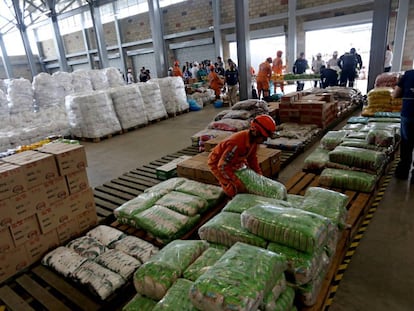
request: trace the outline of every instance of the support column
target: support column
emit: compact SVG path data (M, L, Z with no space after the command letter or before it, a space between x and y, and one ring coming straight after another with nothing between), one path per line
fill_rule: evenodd
M223 52L222 39L220 26L221 24L220 4L220 0L212 0L213 17L214 37L214 43L215 47L216 57L219 56L223 57Z
M155 58L157 76L158 78L167 76L167 70L168 62L166 50L166 46L164 38L164 25L161 11L158 0L148 0L150 24L152 35Z
M406 35L407 23L409 8L409 0L399 0L399 3L396 23L395 32L395 36L393 50L393 56L392 71L396 72L401 71L403 63L403 56L405 39Z
M48 0L47 3L48 6L50 11L49 16L51 20L52 28L53 26L54 42L55 48L58 58L59 65L61 70L65 72L69 72L70 71L66 57L66 55L63 41L61 35L56 12L55 7L55 0Z
M43 61L44 57L44 53L43 48L40 42L39 41L38 31L37 28L33 28L33 33L36 43L37 48L39 55L39 59L42 72L48 72L48 71Z
M14 78L13 77L13 72L9 57L8 56L6 48L4 43L3 36L0 32L0 47L2 54L2 60L5 70L8 79Z
M29 65L31 71L32 77L36 76L38 72L36 66L35 60L31 49L29 40L27 34L27 28L25 24L24 23L23 15L21 11L19 1L14 0L12 1L16 17L17 27L19 29L26 55Z
M108 55L105 40L102 22L100 13L99 8L99 0L87 0L89 6L92 19L96 38L97 46L98 53L100 62L99 63L99 68L101 69L109 67Z
M373 17L373 21L371 41L370 58L368 78L367 92L373 88L374 88L375 80L378 74L382 73L384 70L384 63L385 53L387 42L387 37L390 13L391 13L391 1L387 0L375 0L374 4Z
M120 61L121 59L122 68L120 68L124 74L125 76L127 72L126 54L122 46L123 39L121 25L116 15L116 6L115 2L113 2L114 20L116 34L118 46Z
M297 0L289 0L288 5L288 26L287 49L287 55L286 72L292 72L293 65L296 59L297 55L297 29L296 14L296 10Z
M235 0L234 3L235 7L236 23L236 30L237 52L238 60L239 82L240 86L239 91L240 100L245 100L251 97L251 75L250 70L251 66L250 47L249 12L249 0Z
M80 13L81 17L81 20L82 30L81 30L83 38L85 50L86 50L86 54L88 61L89 67L90 69L94 69L94 65L93 56L90 52L91 48L90 49L90 44L88 31L85 26L85 23L84 12L82 12ZM79 0L79 5L81 5L81 3Z

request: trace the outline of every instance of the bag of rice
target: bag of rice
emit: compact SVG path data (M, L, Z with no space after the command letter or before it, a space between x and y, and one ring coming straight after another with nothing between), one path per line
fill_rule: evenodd
M155 306L157 302L153 300L146 297L139 295L141 294L136 294L122 309L122 311L152 311Z
M92 260L104 252L108 250L108 248L100 242L97 240L91 237L86 236L82 236L78 238L69 242L66 246L67 247L73 250L82 256Z
M339 188L364 192L372 192L375 186L377 179L376 175L355 171L327 168L322 171L319 180L319 184L322 186Z
M290 203L285 201L261 196L252 194L241 193L236 195L233 199L228 202L222 211L229 212L237 213L241 214L245 210L258 204L275 204L279 206L292 207Z
M322 147L323 148L327 150L332 150L341 143L344 138L349 134L347 131L328 131L322 138L320 142L320 143Z
M287 202L291 204L294 208L300 208L300 207L304 200L304 196L291 194L288 194L287 197Z
M326 165L329 160L329 150L322 148L316 148L316 149L306 157L304 161L304 165L303 169L305 170L314 171L319 171L325 168Z
M122 276L127 281L141 264L138 260L131 256L130 256L123 252L115 249L111 249L101 254L94 259L99 264L112 271Z
M206 272L211 266L217 262L217 260L227 251L224 249L218 249L210 246L202 255L198 258L185 270L183 274L184 278L189 280L194 281L200 276Z
M111 248L119 250L137 259L142 263L146 262L154 255L158 252L158 248L150 243L139 238L134 236L128 236L124 238L115 242L110 245Z
M104 225L100 225L96 227L87 232L86 235L93 238L97 240L104 245L107 246L117 241L126 237L127 235L121 231L112 227L111 227Z
M281 293L277 300L273 302L269 301L265 306L265 311L288 311L293 310L291 309L296 307L293 305L295 296L295 292L293 288L288 286L287 286L285 290Z
M221 187L213 185L201 183L201 182L191 180L187 180L183 183L182 183L173 190L185 193L200 197L204 199L208 202L208 208L212 207L218 204L224 197L224 193Z
M144 190L144 193L151 192L157 192L164 191L169 192L176 189L176 188L187 180L186 178L180 177L174 177L161 182L158 184Z
M185 279L178 279L174 284L167 292L165 296L160 300L154 308L153 311L158 311L167 310L171 311L175 310L186 311L198 311L193 305L190 300L188 293L190 289L193 284L194 283L190 281Z
M172 210L188 216L193 216L197 214L201 213L205 210L208 205L207 201L200 197L189 194L176 191L171 191L158 200L156 204L166 207Z
M278 301L281 296L286 290L287 287L286 282L285 275L281 274L275 285L271 291L265 296L262 303L260 307L260 310L270 311L271 310L279 310L276 305L276 301Z
M87 261L87 258L83 257L71 249L61 246L44 255L41 262L44 265L52 268L63 276L68 277L72 276L75 271L85 262Z

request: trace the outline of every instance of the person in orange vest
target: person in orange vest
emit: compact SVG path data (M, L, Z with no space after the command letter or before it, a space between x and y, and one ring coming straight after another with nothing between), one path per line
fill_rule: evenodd
M277 51L276 57L272 62L272 70L275 76L276 80L275 82L274 80L274 92L275 94L278 84L282 92L284 92L284 86L282 74L283 74L283 69L285 69L285 66L283 66L283 62L282 57L283 52L281 50Z
M222 78L215 72L215 68L214 65L211 65L210 68L210 72L208 75L208 79L210 88L214 90L216 98L217 99L215 100L220 99L221 89L223 88L224 84L224 82Z
M179 66L179 62L177 61L174 62L173 72L172 70L172 75L175 76L183 77L183 74Z
M263 143L268 138L274 138L276 128L276 124L272 117L263 114L257 116L251 121L250 128L233 134L213 148L208 158L208 165L212 173L216 177L225 193L230 197L234 196L238 193L242 193L246 190L243 184L235 175L235 171L246 165L259 174L262 174L257 157L257 151L258 145Z
M269 85L272 73L272 69L270 64L272 63L272 59L273 58L269 57L264 62L259 65L259 68L256 81L257 85L258 96L260 100L262 93L263 95L262 99L263 98L270 96L270 85Z

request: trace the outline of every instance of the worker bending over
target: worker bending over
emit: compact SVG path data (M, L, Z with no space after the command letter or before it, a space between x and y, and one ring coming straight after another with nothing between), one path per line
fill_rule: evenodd
M272 68L270 64L272 63L272 59L273 58L269 57L264 62L259 65L259 70L257 76L257 87L258 95L259 99L263 99L270 96L270 81L272 74Z
M208 165L213 174L218 180L225 193L230 197L234 196L245 191L245 187L235 174L236 171L244 166L248 167L257 173L262 174L257 157L257 151L258 145L263 143L268 138L274 138L276 128L276 124L272 117L268 115L260 115L251 120L250 129L245 130L235 133L217 145L211 152L208 158Z

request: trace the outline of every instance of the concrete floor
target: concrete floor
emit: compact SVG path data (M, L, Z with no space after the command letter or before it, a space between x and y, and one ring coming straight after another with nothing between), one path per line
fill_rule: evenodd
M367 311L395 310L402 311L414 310L414 252L411 248L414 240L414 186L410 187L409 182L400 181L393 178L387 188L384 196L346 271L337 291L332 304L329 310L342 311L362 310ZM202 111L188 113L153 124L143 128L96 143L81 143L85 146L88 162L88 174L91 186L96 187L129 171L169 154L180 150L191 145L191 136L208 125L220 110L208 104ZM304 158L314 149L310 148L307 152L301 155L280 173L279 180L284 183L302 168Z

